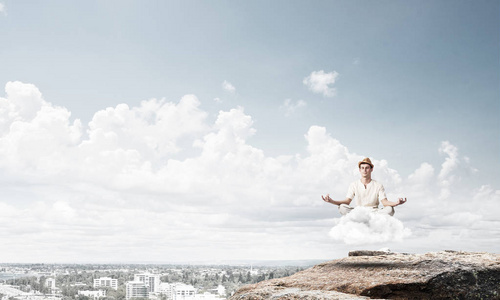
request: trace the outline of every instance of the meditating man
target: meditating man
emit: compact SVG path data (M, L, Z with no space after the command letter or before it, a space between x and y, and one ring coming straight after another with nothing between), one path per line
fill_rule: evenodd
M398 202L394 202L387 200L384 188L380 183L372 179L371 176L374 166L369 158L365 158L358 163L359 171L361 175L361 179L350 184L347 195L345 200L339 200L337 201L330 198L329 193L325 196L322 195L322 199L326 202L336 205L338 205L339 211L342 215L345 215L354 209L349 205L355 196L357 206L372 207L376 212L383 213L391 216L394 215L394 207L405 203L408 199L399 197ZM384 206L379 209L379 202Z

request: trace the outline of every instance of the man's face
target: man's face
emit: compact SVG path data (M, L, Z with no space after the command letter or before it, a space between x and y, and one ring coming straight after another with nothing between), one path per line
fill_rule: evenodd
M370 165L366 164L361 164L359 168L359 170L361 174L362 177L370 177L371 175L372 170L373 170Z

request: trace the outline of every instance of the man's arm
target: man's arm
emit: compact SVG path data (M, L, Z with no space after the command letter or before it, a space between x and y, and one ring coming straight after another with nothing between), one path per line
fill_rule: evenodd
M404 204L407 200L406 198L399 198L397 202L393 202L386 199L388 198L384 198L381 202L383 206L391 206L393 207Z
M343 200L334 200L330 198L329 194L325 195L327 196L321 196L323 200L323 201L336 205L346 204L349 205L353 199L347 198Z

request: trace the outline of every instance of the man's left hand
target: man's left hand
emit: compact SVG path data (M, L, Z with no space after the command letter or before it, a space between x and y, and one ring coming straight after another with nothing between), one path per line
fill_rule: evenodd
M398 200L398 204L396 205L401 205L407 202L407 198L399 198Z

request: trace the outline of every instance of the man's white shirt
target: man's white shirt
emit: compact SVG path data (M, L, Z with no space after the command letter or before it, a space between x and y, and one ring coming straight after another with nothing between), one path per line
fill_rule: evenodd
M378 207L381 200L387 198L385 192L383 185L374 180L373 180L365 186L360 180L356 180L350 184L346 198L355 199L357 206Z

